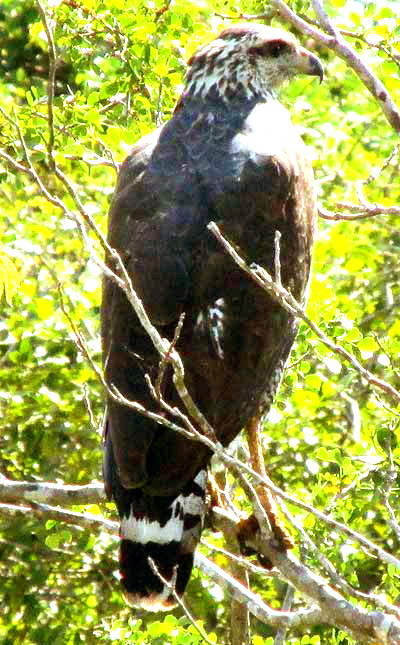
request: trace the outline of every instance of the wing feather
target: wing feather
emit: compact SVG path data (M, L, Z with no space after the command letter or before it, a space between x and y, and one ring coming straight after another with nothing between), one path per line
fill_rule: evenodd
M296 322L239 270L208 231L207 224L215 219L229 240L238 248L247 261L259 263L273 274L275 265L275 231L281 232L281 272L283 284L301 299L308 283L315 216L311 168L301 141L283 110L282 121L287 129L280 145L274 128L277 106L273 104L273 114L248 105L231 118L225 109L201 105L179 110L171 121L154 135L139 142L123 164L110 213L110 244L119 251L148 314L164 336L172 338L181 311L187 315L177 347L184 362L187 388L224 443L229 443L251 416L269 407L278 384L296 332ZM127 488L141 486L155 494L178 489L193 476L208 457L208 451L198 444L194 450L190 441L132 413L129 409L109 401L109 424L116 463L123 483ZM106 279L103 302L103 336L107 378L128 398L133 398L149 409L157 410L157 404L151 398L143 375L149 374L154 383L158 373L159 356L120 290ZM180 405L167 370L163 384L164 397L173 405ZM261 118L265 123L262 136L256 138Z

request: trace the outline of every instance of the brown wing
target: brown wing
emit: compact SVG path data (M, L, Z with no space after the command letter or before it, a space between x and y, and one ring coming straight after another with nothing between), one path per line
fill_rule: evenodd
M255 261L274 274L274 240L277 229L281 232L281 271L283 284L300 300L304 295L309 275L315 215L311 168L301 141L292 129L281 145L272 130L259 137L249 116L249 106L233 117L223 108L196 112L196 106L188 106L177 113L164 129L138 145L123 164L110 215L110 242L120 253L149 315L164 337L172 338L179 314L184 310L186 316L178 347L184 362L186 383L193 397L223 443L228 444L252 415L269 408L296 333L296 321L238 269L207 230L208 221L214 220L250 263ZM209 453L201 444L192 442L109 400L108 419L112 446L122 484L127 488L142 486L145 491L154 495L170 494L179 490L208 459ZM103 300L103 345L107 379L129 398L138 401L150 409L157 410L144 379L146 372L155 380L158 371L159 357L121 291L106 279ZM180 405L168 372L164 381L164 396L173 404Z
M119 253L131 277L134 287L141 299L152 322L160 326L163 335L172 338L176 323L190 296L193 264L193 249L202 230L204 236L207 208L202 205L201 188L196 177L196 171L183 146L179 136L171 136L167 127L165 140L163 129L142 140L132 151L122 166L109 217L109 242ZM186 458L190 461L193 444L173 433L166 433L162 427L137 414L109 398L106 423L105 477L107 491L114 490L114 458L121 483L128 489L141 486L167 494L178 489L187 481L187 475L182 466ZM104 280L102 306L102 338L106 380L128 398L139 402L148 409L159 410L151 397L144 378L146 373L156 380L160 358L147 334L142 328L122 291L108 279ZM199 448L193 460L193 469L205 459L206 450ZM169 372L166 376L165 395L171 399L172 384ZM160 468L165 473L160 477Z

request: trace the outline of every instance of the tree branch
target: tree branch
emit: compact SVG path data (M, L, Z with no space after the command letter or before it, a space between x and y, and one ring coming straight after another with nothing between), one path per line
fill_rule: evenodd
M40 503L64 505L73 505L96 504L105 500L104 488L102 483L98 482L82 486L59 484L48 482L37 482L15 481L0 476L0 503Z
M257 596L228 574L199 553L196 554L196 564L205 573L227 589L238 602L245 604L249 612L272 627L291 629L310 626L321 622L334 625L340 624L345 629L354 633L358 638L363 637L365 642L383 643L390 645L400 643L400 624L394 617L378 612L366 612L348 602L293 556L277 549L275 543L258 532L256 536L248 542L248 546L272 561L284 577L304 595L318 602L320 608L290 612L272 610ZM104 531L114 535L118 534L118 524L91 514L64 510L35 500L48 500L54 503L71 503L75 504L96 503L104 499L103 485L95 483L85 486L70 486L46 483L14 482L0 478L0 511L9 513L33 511L59 521L77 525L90 530ZM213 508L213 525L221 530L236 531L237 519L219 508ZM16 506L2 502L23 500L24 504ZM382 639L386 629L387 639Z
M309 598L316 602L321 611L318 622L342 627L364 643L372 643L386 645L400 645L400 622L393 616L376 611L368 612L361 608L350 603L342 596L329 586L324 579L316 575L307 567L299 562L291 551L282 552L271 539L265 541L261 532L257 532L253 538L247 540L246 544L272 562L287 581L305 597ZM218 510L213 516L214 525L218 527L220 514ZM234 518L230 519L224 511L223 516L223 525L230 521L235 522ZM288 626L289 630L298 625L289 622Z
M323 617L321 611L315 606L309 609L292 612L279 611L271 608L263 602L259 595L255 594L246 588L233 577L197 551L195 555L195 566L199 567L205 574L227 590L233 598L246 605L249 612L264 623L274 628L279 628L284 625L289 629L297 629L301 627L306 627L323 622Z
M45 504L32 502L27 505L16 505L4 504L0 502L0 512L9 514L34 512L34 513L45 516L47 519L51 519L73 525L76 525L91 531L106 532L115 535L119 535L119 524L115 522L106 519L102 517L87 513L81 513L73 511L68 511Z
M367 219L381 215L386 216L394 215L396 216L400 215L400 207L395 206L387 207L376 204L375 205L371 204L370 207L365 207L349 202L336 202L336 208L349 211L349 213L333 212L318 206L318 213L321 218L330 221L353 221Z
M400 644L400 622L393 616L374 611L368 612L351 604L329 586L325 581L299 562L291 551L284 553L280 552L272 542L262 541L257 534L252 545L276 566L284 577L288 581L305 596L313 599L321 609L326 623L333 625L345 626L347 630L365 643Z

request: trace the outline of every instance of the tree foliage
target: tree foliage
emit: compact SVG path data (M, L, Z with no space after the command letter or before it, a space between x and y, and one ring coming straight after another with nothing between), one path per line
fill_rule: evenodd
M400 6L395 3L332 0L325 5L329 23L324 21L319 2L295 0L289 6L311 29L298 28L278 0L266 5L256 0L189 0L59 0L42 5L29 0L4 0L0 9L0 290L3 294L0 324L0 474L9 480L82 485L101 480L101 422L105 393L100 377L99 314L101 273L106 217L118 167L133 142L169 118L179 95L186 61L195 49L233 21L259 15L258 20L290 29L325 62L327 80L320 86L311 79L298 79L281 93L312 154L321 218L307 315L330 340L331 348L304 321L281 388L264 426L263 445L270 479L289 495L326 514L324 519L290 501L286 502L295 523L296 556L359 610L385 612L398 619L400 528L395 516L398 504L400 448L397 437L400 411L399 232L400 217L399 146L395 119L388 119L388 101L373 95L345 52L340 58L329 25L335 24L354 53L385 85L394 104L400 100ZM100 523L97 529L39 506L41 497L27 494L13 502L0 496L0 640L6 644L110 643L189 644L204 642L235 643L232 595L218 579L195 571L184 599L197 628L181 607L165 617L134 613L122 602L116 571L117 539ZM251 642L255 645L278 643L356 643L358 637L324 606L318 618L286 633L251 615ZM281 608L289 585L278 571L260 570L251 558L250 586L272 610ZM226 551L236 546L210 530L201 553L240 578ZM214 469L238 510L251 511L252 504L241 482L217 460ZM89 504L70 504L64 508L100 518L115 519L115 507L88 495ZM289 610L301 612L310 603L303 594L295 591ZM338 526L343 524L378 547L374 551ZM246 461L244 445L238 447L238 456ZM355 359L353 365L339 348Z

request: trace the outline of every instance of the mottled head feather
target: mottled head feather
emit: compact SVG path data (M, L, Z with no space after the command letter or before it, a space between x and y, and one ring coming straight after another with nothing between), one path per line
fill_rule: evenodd
M239 24L223 30L217 38L198 50L189 61L189 69L186 79L186 87L182 97L220 98L226 102L235 99L266 99L272 95L275 88L298 73L312 74L322 77L322 67L317 57L300 46L292 34L286 31L259 24Z

